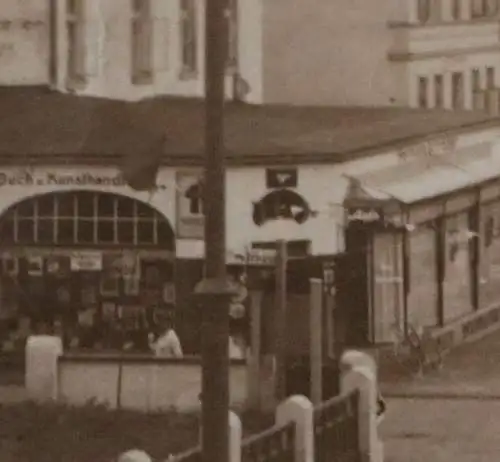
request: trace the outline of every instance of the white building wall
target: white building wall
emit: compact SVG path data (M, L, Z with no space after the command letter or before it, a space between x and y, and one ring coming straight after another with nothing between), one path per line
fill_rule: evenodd
M88 20L88 46L93 58L88 70L87 84L72 90L79 94L125 100L135 100L156 95L191 96L202 96L204 92L204 24L205 14L203 1L196 2L197 12L197 72L189 77L181 76L181 55L180 0L152 0L153 34L153 77L150 83L133 84L131 77L131 20L132 16L131 1L101 0L86 1L86 9ZM240 55L239 71L248 84L250 90L246 97L247 102L260 102L262 93L261 72L261 56L262 50L260 37L261 21L261 0L238 0L238 18L239 24L237 49ZM60 73L57 86L62 91L68 90L66 71L68 43L66 39L65 8L65 0L57 0L60 13L59 26L59 65ZM228 72L226 83L227 97L232 98L233 78Z
M0 8L0 85L44 85L49 83L49 0L2 0Z

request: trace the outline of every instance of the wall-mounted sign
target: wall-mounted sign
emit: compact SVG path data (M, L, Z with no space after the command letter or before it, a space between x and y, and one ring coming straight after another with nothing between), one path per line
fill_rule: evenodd
M287 189L279 189L269 193L259 201L253 204L253 221L257 226L261 226L271 220L276 220L283 219L292 220L299 224L301 224L308 220L314 214L306 201L303 197L294 191Z
M95 251L83 251L79 252L72 252L70 259L70 263L71 271L101 271L103 267L103 257L101 252Z
M347 208L346 221L349 223L353 222L368 223L374 223L383 221L383 216L382 212L374 208L362 209L364 208Z
M456 144L456 137L448 136L444 136L430 140L426 140L420 143L403 148L399 153L400 158L405 161L415 160L424 162L425 163L429 163L437 158L449 155L454 151Z
M201 173L195 172L176 172L176 179L177 203L177 234L179 238L196 239L203 239L204 235L204 218L202 198L202 191L203 189Z
M115 173L108 174L95 172L71 172L61 173L46 171L48 172L39 172L27 170L26 171L10 172L0 172L0 187L19 186L105 186L122 187L126 184L121 174Z
M267 168L266 171L266 186L268 189L287 188L296 188L298 184L298 172L296 168Z

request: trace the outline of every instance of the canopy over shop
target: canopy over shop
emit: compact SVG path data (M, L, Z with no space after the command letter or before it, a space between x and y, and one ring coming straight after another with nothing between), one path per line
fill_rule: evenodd
M346 263L352 270L344 284L344 303L349 300L350 324L359 326L351 340L355 343L380 343L393 341L396 335L405 331L409 325L417 329L438 327L469 313L500 302L500 297L493 292L497 283L500 254L496 237L500 235L500 149L493 141L462 148L456 148L451 137L426 141L400 153L401 161L398 165L352 178L345 201L346 217Z

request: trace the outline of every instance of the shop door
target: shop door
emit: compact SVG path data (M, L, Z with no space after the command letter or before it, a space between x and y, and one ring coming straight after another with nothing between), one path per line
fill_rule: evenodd
M343 270L339 269L338 294L339 309L345 317L346 333L346 344L353 346L365 346L369 341L369 304L370 300L369 291L369 277L368 264L371 258L370 234L368 230L361 225L353 223L346 229L346 255L342 262L344 266Z

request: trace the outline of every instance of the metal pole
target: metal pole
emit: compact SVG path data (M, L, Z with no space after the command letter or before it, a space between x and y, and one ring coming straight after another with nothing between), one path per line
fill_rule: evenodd
M276 392L275 397L278 402L282 401L286 396L286 354L287 350L286 345L287 337L287 271L288 261L287 242L284 240L277 240L276 267L275 310L275 330L276 384L275 388Z
M202 440L203 462L228 462L229 456L228 433L229 399L229 358L228 353L229 315L228 311L229 293L226 276L225 245L225 177L224 154L224 82L227 48L227 35L225 15L228 0L206 0L205 8L205 159L203 201L205 220L205 272L204 279L196 289L201 298L202 320Z

